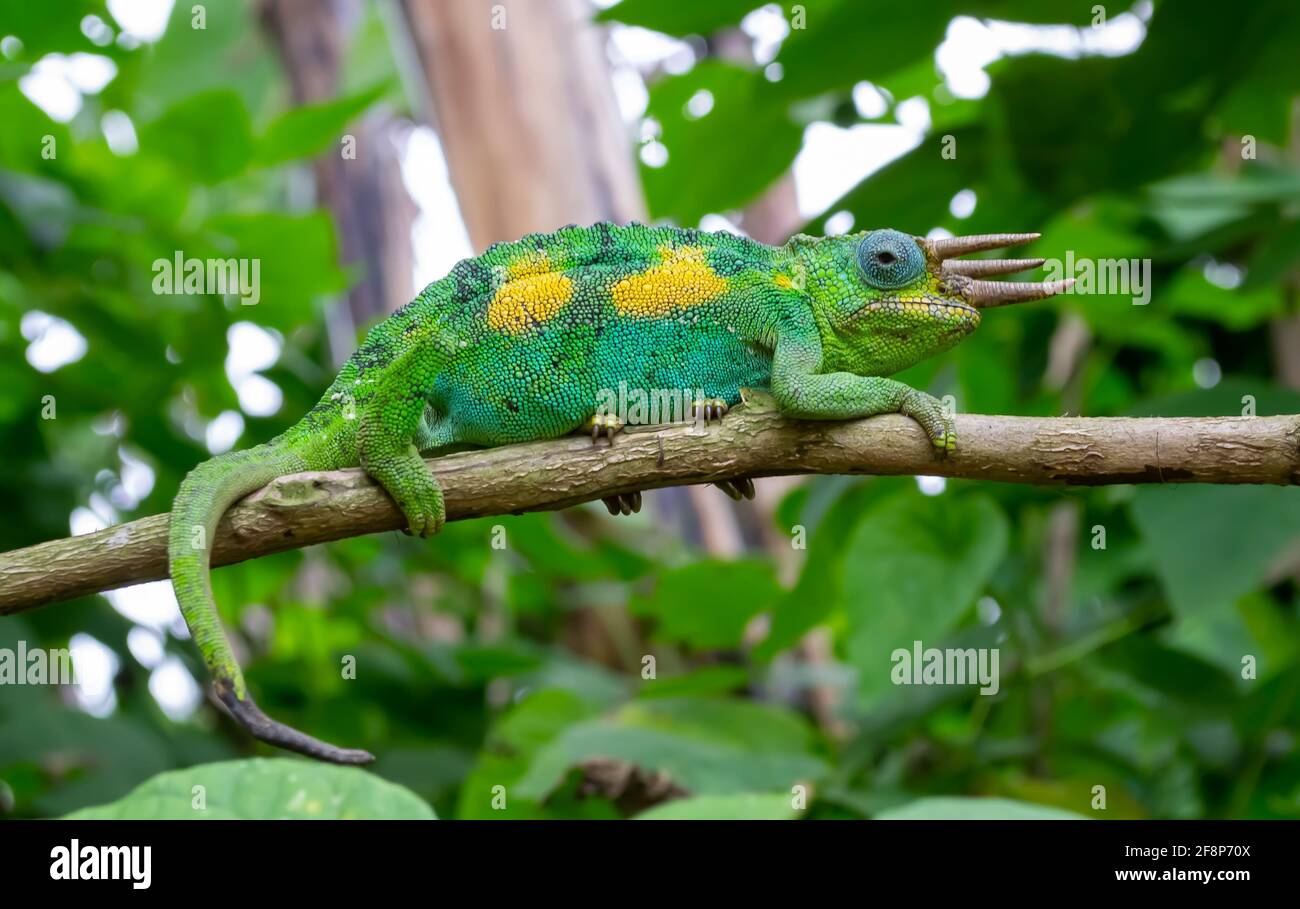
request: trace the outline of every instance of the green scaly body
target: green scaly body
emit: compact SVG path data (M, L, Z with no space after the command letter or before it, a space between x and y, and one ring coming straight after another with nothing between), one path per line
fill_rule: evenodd
M782 411L801 418L837 420L899 410L919 420L942 454L954 444L951 422L935 399L883 377L951 346L979 324L979 315L922 242L890 230L817 240L799 235L784 247L769 247L732 234L602 223L524 237L459 263L407 305L373 328L316 406L297 424L265 445L213 458L195 468L181 485L171 516L170 567L178 601L223 702L258 738L329 761L359 762L371 759L365 752L340 750L266 718L252 701L217 617L208 582L210 546L219 516L238 498L287 473L361 466L394 497L416 535L435 533L445 518L441 491L419 453L454 446L489 446L556 437L589 427L617 389L696 389L700 398L735 405L743 388L769 388ZM895 269L918 255L924 264L901 288L880 288L908 277ZM861 258L869 237L880 263Z

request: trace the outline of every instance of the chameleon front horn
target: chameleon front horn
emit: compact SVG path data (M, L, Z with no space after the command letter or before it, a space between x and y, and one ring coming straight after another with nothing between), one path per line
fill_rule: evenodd
M1061 280L1038 282L1003 282L979 280L971 280L962 286L963 296L970 305L980 309L1042 299L1066 292L1074 283L1074 278Z

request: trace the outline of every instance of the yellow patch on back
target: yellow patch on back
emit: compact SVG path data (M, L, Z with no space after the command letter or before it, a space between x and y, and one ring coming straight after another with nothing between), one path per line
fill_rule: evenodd
M528 250L517 259L509 264L506 269L509 279L517 279L532 276L542 275L554 270L549 257L545 252L538 250Z
M789 275L782 274L778 274L774 277L773 282L778 288L785 289L791 289L793 286L793 282Z
M725 292L728 286L726 279L716 274L706 261L704 248L696 246L677 247L661 246L660 251L661 261L639 274L629 276L612 285L611 295L614 306L620 313L641 316L661 316L678 309L699 305L715 298Z
M572 280L560 272L548 271L530 272L512 278L498 288L488 306L486 319L490 328L512 334L517 334L532 326L545 322L554 317L572 298L574 289Z

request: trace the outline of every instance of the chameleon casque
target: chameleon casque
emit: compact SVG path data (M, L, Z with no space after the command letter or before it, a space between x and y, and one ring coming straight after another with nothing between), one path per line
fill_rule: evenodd
M340 764L372 761L366 751L337 748L267 717L254 703L221 625L208 581L211 543L221 514L238 499L282 474L360 466L390 494L406 517L410 534L436 533L446 519L442 491L420 454L455 446L490 446L557 437L580 430L612 436L621 426L615 416L597 412L602 389L702 389L697 407L712 416L739 402L742 388L768 389L782 413L801 419L833 421L899 411L920 423L941 457L956 446L953 423L936 398L885 377L955 345L980 324L982 308L1050 296L1068 288L1068 282L1018 283L983 280L1039 266L1043 260L957 260L956 256L1030 242L1038 234L1001 234L925 240L889 228L821 239L798 235L779 248L723 232L597 223L494 245L476 258L466 259L369 332L317 405L292 428L264 444L201 462L182 482L170 515L169 567L179 606L210 673L216 695L238 722L260 741ZM613 512L639 508L639 494L605 501ZM731 495L752 494L752 485L744 479L721 485Z

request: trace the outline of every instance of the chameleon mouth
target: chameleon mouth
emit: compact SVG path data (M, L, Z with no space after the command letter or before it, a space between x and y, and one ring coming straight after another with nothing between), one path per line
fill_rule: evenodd
M911 312L918 313L927 313L932 317L943 316L951 318L978 318L977 308L959 299L943 299L931 297L906 298L874 301L866 305L865 310L871 312L891 311L898 313Z
M1074 279L1037 282L1006 282L983 280L988 276L1011 274L1041 266L1045 260L1041 258L964 260L956 258L971 253L1022 245L1038 239L1041 235L1037 233L989 234L921 240L922 245L932 260L942 261L941 272L946 291L958 296L973 308L982 309L1042 299L1066 292L1074 283Z

